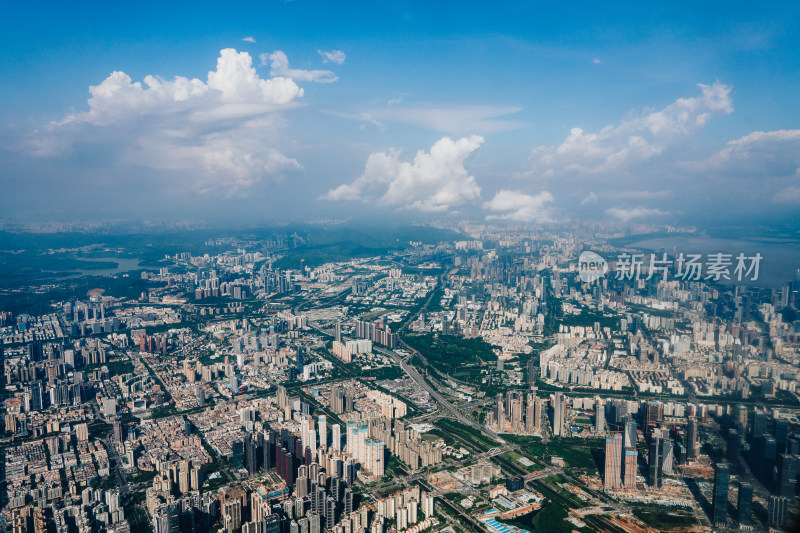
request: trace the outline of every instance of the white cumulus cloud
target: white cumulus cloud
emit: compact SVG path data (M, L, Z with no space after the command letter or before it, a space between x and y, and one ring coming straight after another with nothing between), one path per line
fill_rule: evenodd
M248 37L242 38L242 41L252 43L256 43L256 39L255 38L251 36L246 36Z
M277 50L265 58L266 54L259 55L263 66L266 62L268 57L272 76L284 77L299 81L305 81L319 83L331 83L337 81L338 77L332 71L326 70L312 70L294 69L290 68L289 62L285 53L281 50Z
M480 188L464 166L465 161L483 144L483 137L471 136L455 140L445 137L437 141L428 152L420 150L412 161L403 161L399 150L372 153L367 160L364 173L350 184L344 184L329 191L323 198L330 200L352 200L375 201L379 204L398 208L431 212L444 212L463 204L475 201L480 195Z
M651 111L640 116L623 120L619 124L606 126L596 133L588 133L580 128L572 128L564 141L559 146L539 146L531 152L532 168L524 174L531 177L561 177L594 175L627 170L633 164L651 160L682 139L703 127L714 114L730 114L733 110L729 86L719 83L709 85L698 84L702 93L698 96L679 99L659 111Z
M638 207L630 208L613 207L605 210L605 214L622 222L628 222L634 219L648 217L664 216L670 214L668 212L653 208Z
M323 59L323 62L331 62L340 65L344 63L346 59L346 55L343 51L339 50L334 50L328 51L318 50L318 52Z
M722 169L728 172L742 172L765 171L772 174L779 172L785 175L793 173L800 164L800 130L776 130L774 131L756 131L740 138L728 142L725 146L710 157L708 161L700 164L700 169Z
M549 222L553 220L551 207L549 206L554 200L553 196L546 190L534 195L508 190L499 190L493 199L483 204L483 208L491 212L485 219L490 220L506 220L520 222Z
M125 72L115 71L99 84L89 88L88 111L76 112L31 133L21 143L22 151L41 156L57 156L77 150L114 156L119 163L175 171L176 178L198 191L222 190L226 194L234 194L266 177L278 177L301 167L297 161L281 153L280 138L285 122L279 112L294 107L304 91L291 78L280 76L263 79L255 72L250 54L232 49L222 49L215 70L208 72L206 81L178 76L169 81L153 75L145 76L142 82L134 81Z

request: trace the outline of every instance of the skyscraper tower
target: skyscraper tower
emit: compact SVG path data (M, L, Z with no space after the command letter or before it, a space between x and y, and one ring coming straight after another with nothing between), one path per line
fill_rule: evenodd
M560 392L556 392L554 395L553 404L553 436L565 436L566 430L565 426L566 418L566 404L564 395Z
M649 448L648 463L648 482L649 486L657 488L661 486L661 436L659 432L651 437L651 443Z
M632 446L630 447L626 447L624 453L624 486L632 488L636 487L636 481L638 466L638 450Z
M631 417L626 417L624 425L625 430L624 439L624 445L626 448L631 447L636 447L638 439L637 430L637 424L635 420Z
M595 401L595 435L602 435L605 431L605 407L602 402L602 400L598 397Z
M687 457L690 461L696 458L697 436L697 419L694 417L690 417L689 419L686 436L686 445Z
M778 495L790 498L795 498L797 478L800 471L800 456L788 454L782 454L779 456L778 469Z
M304 362L303 355L302 346L298 344L297 348L296 361L296 367L298 374L302 374L304 366Z
M606 436L605 455L605 465L604 488L609 489L617 488L621 487L622 483L621 475L622 471L622 445L623 439L621 433L614 433Z
M740 527L747 527L751 525L752 517L752 509L753 487L750 483L742 482L739 486L737 510L738 514L738 520Z
M714 524L720 526L724 526L727 521L728 489L729 491L730 471L728 463L718 463L715 468L714 486L712 500L712 515Z
M527 433L534 433L537 428L536 419L536 412L535 407L536 397L535 393L531 392L527 394L527 398L525 418L525 428Z

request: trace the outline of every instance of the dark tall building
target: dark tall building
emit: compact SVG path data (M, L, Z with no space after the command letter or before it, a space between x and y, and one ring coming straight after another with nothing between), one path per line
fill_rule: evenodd
M791 499L780 496L770 496L768 506L768 525L772 528L782 528L787 524L788 513L791 503Z
M789 429L788 420L784 418L776 418L774 422L773 434L776 440L777 453L785 453L788 440Z
M255 474L258 469L258 448L256 443L252 436L248 434L245 439L244 446L244 461L245 467L250 475Z
M675 449L675 454L677 462L681 465L685 465L687 461L687 454L685 445L682 443L678 443Z
M281 533L282 521L280 515L274 513L264 516L262 522L262 527L261 529L262 533Z
M522 476L514 476L506 479L506 487L509 492L515 492L524 489L524 480Z
M800 439L794 437L790 437L787 442L787 453L793 454L795 455L800 454Z
M689 418L686 436L686 452L688 460L693 460L696 458L697 436L697 420L694 416Z
M244 467L244 444L241 440L237 440L232 442L232 459L233 467L237 469Z
M772 480L774 467L777 459L777 443L775 439L772 435L765 435L763 438L763 445L762 466L764 469L765 478L768 480Z
M781 454L779 457L778 468L778 475L777 494L789 498L793 498L796 493L796 486L798 474L800 470L800 455Z
M336 523L336 502L333 498L329 496L325 503L325 512L326 528L330 531L332 531Z
M262 463L264 470L272 470L275 466L275 452L276 434L272 431L267 431L264 437L263 456Z
M724 525L727 521L727 511L730 474L729 465L726 463L718 463L715 468L715 474L712 501L712 520L715 525Z
M298 374L303 374L304 362L302 347L301 344L297 346L296 363L296 367Z
M351 490L349 487L344 490L344 512L345 516L350 515L353 511L353 495Z
M746 527L751 525L752 519L752 509L753 487L750 483L742 482L739 486L737 510L738 512L738 521L740 526Z
M294 455L284 447L278 443L276 443L276 473L288 485L293 485L295 481L296 470L294 463Z
M649 449L648 464L648 484L652 487L661 487L661 453L662 449L660 436L652 436Z
M727 435L726 442L726 456L728 462L732 463L734 471L738 470L739 464L740 445L741 443L738 431L734 428L730 428Z
M760 412L754 412L751 426L752 430L751 436L751 440L754 441L766 433L767 429L767 423L768 419L766 413Z
M28 392L30 399L30 411L38 411L43 409L43 396L41 383L39 380L35 380L30 384Z

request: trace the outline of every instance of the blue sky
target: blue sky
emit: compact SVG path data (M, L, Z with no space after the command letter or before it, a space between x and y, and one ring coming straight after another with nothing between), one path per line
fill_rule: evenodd
M732 214L793 220L800 211L800 8L786 2L645 5L641 3L529 4L386 2L349 4L297 1L226 5L210 3L137 3L133 5L35 3L8 6L0 26L0 159L4 193L0 208L9 216L124 216L269 219L354 217L384 214L427 220L443 217L540 222L587 219L664 223L731 218Z

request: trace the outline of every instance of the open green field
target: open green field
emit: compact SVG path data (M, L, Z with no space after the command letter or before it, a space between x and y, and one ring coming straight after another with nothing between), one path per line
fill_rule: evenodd
M696 520L690 508L660 505L655 505L635 504L632 508L634 515L648 525L661 531L671 531L688 529L696 524Z
M517 444L530 456L547 461L552 456L557 456L562 458L568 466L588 472L597 472L597 464L595 457L598 452L602 452L604 445L603 439L559 438L552 439L547 443L543 443L539 437L504 434L501 436L506 440Z
M519 461L525 456L517 452L513 451L509 451L502 454L502 457L506 459L518 467L530 472L541 470L541 467L536 464L526 465ZM532 461L529 457L527 459Z
M478 430L453 420L442 418L434 423L444 432L439 436L443 436L447 441L447 435L464 444L468 449L470 448L480 453L486 451L499 445L499 443L481 434Z

